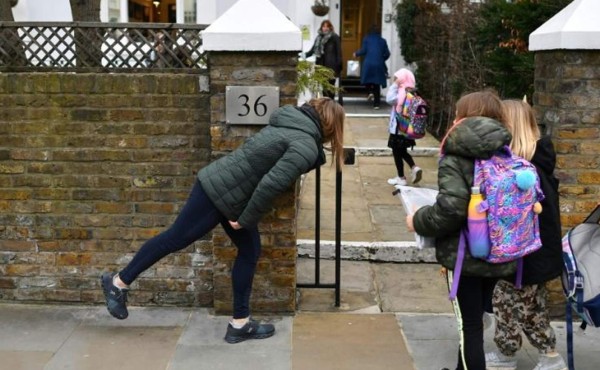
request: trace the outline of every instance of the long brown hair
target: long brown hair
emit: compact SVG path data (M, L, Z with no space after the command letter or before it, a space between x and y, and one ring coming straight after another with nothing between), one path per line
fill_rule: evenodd
M315 109L319 116L321 121L321 126L323 134L323 143L330 143L330 149L334 160L339 162L341 169L344 161L343 141L345 113L344 108L332 99L327 97L320 98L312 99L307 103Z
M503 106L502 102L496 93L492 90L484 90L467 94L461 97L456 104L456 116L453 124L447 132L442 141L440 147L443 149L446 139L451 132L462 120L466 118L479 116L491 118L496 120L505 125L505 120Z

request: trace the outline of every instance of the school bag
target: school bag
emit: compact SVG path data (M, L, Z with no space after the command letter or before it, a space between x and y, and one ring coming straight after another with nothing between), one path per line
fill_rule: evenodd
M566 298L567 348L569 370L574 370L573 336L572 311L574 310L582 320L581 328L585 329L588 325L600 328L600 204L584 221L567 232L562 240L563 257L564 267L562 277L563 288Z
M525 159L513 154L508 146L504 146L488 159L475 159L473 186L479 188L485 199L479 206L479 212L486 212L487 227L490 247L487 255L479 257L489 263L504 263L517 261L517 271L515 285L520 289L523 272L523 257L538 250L542 245L540 237L538 214L542 211L540 202L544 197L535 166ZM452 285L449 297L454 300L458 287L460 274L469 239L468 228L463 228L460 235L459 246Z
M401 111L396 113L396 119L398 131L401 132L410 139L419 139L425 136L429 111L429 107L426 101L418 94L416 90L408 88L410 89L406 89L406 96Z

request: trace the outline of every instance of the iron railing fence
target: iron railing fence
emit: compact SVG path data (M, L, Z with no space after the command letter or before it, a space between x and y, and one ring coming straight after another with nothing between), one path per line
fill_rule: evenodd
M199 73L207 67L206 56L202 48L201 32L208 25L198 25L154 23L150 24L140 23L55 22L0 22L0 72L13 71L51 71L55 70L77 72L105 71L114 72L165 72L184 71L188 73Z

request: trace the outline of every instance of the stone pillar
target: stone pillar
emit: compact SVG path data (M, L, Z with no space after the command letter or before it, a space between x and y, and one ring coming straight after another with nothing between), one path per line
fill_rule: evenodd
M576 0L531 34L530 39L530 50L535 51L535 88L533 103L544 131L552 136L557 154L556 174L560 181L560 204L563 232L578 224L593 210L600 199L600 25L592 15L600 13L600 3L596 0ZM549 284L551 306L555 314L564 315L562 286L558 279Z
M211 105L211 147L214 159L233 150L262 127L255 125L231 125L226 123L226 107L225 92L227 86L263 86L280 87L280 105L297 103L295 96L297 55L301 48L301 31L294 25L267 0L240 0L203 32L203 44L209 55ZM296 259L296 212L297 196L296 185L277 199L271 212L265 216L259 226L263 249L258 264L251 301L252 313L292 313L295 309ZM229 314L232 310L231 270L237 251L222 229L218 227L213 234L214 254L214 308L218 314Z

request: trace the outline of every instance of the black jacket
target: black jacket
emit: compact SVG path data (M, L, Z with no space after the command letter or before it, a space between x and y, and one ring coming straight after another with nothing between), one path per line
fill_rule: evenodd
M542 212L539 216L540 236L542 243L542 248L524 258L523 284L530 285L543 283L559 276L562 270L562 251L560 213L559 207L558 180L554 175L554 170L556 162L556 156L553 145L549 137L544 137L537 141L536 151L531 161L536 167L540 182L545 198L542 202Z
M333 33L329 39L324 46L324 52L321 56L316 59L316 64L324 66L329 68L333 70L336 77L340 77L341 72L343 68L342 64L341 39L337 34ZM315 42L310 50L306 53L306 57L310 57L314 54L316 45L316 39Z

